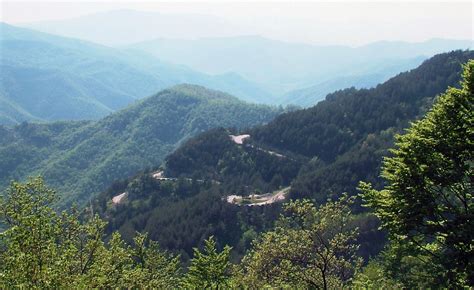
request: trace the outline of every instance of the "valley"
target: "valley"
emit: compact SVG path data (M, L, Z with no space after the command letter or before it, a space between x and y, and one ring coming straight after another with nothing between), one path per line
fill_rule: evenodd
M18 27L0 22L0 68L2 72L0 78L0 124L13 125L26 121L46 121L99 119L166 88L183 83L190 83L224 91L234 94L244 100L261 103L270 103L264 99L268 94L257 85L237 74L211 75L195 71L185 66L168 63L144 53L112 48L81 40L58 36Z
M234 246L236 254L246 252L240 247L245 229L251 228L263 232L271 226L268 221L280 213L282 203L295 199L309 198L321 205L328 200L339 198L344 192L356 197L359 180L367 180L379 188L383 183L378 174L383 158L393 144L393 136L404 130L411 120L415 120L425 113L437 95L449 86L455 86L459 78L460 64L474 57L471 51L458 51L436 56L416 69L397 76L374 89L366 90L349 89L329 95L326 100L311 108L282 114L267 124L243 130L237 130L220 128L208 131L186 141L165 159L158 174L152 177L158 171L145 171L132 178L117 182L106 191L100 194L95 202L95 210L109 217L109 231L118 230L127 239L131 239L135 231L146 231L168 249L181 252L185 256L192 256L192 241L211 234L224 243ZM361 246L360 252L366 259L380 252L385 239L384 233L376 231L377 223L365 214L365 209L358 200L353 206L361 232L361 240L372 239L379 241L380 248L369 242ZM127 202L120 204L120 209L109 208L106 204L116 195L125 191L129 193ZM262 206L240 206L248 203Z
M472 289L474 285L474 90L474 42L467 24L472 24L472 3L358 2L351 3L301 2L185 2L6 2L0 4L0 216L0 289L380 289Z
M0 126L0 185L5 186L13 179L21 180L32 175L41 175L61 193L61 204L77 203L84 204L115 180L127 177L147 167L159 166L163 159L179 145L190 137L217 126L244 128L256 124L268 122L283 110L263 105L251 105L243 102L234 97L224 93L190 85L181 85L162 91L131 106L97 121L69 122L59 122L43 124L25 123L12 128Z
M433 40L417 44L381 43L355 48L346 47L314 46L281 42L258 37L237 37L210 39L201 39L190 41L163 39L117 47L112 47L69 37L55 35L26 28L0 23L0 70L0 124L11 126L25 121L42 122L65 120L97 120L166 88L183 83L199 85L229 93L245 101L259 104L309 107L324 99L331 92L349 87L370 88L403 71L414 68L427 58L438 52L470 47L471 43L465 41L445 40ZM262 57L245 59L243 55L252 55L251 51L261 51ZM246 50L236 50L237 46Z

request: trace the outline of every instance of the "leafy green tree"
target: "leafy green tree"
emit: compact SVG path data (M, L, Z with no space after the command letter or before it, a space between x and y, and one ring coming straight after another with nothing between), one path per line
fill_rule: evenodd
M362 270L355 275L353 281L352 286L357 289L400 289L401 285L389 277L387 273L383 264L377 261L373 260L368 263Z
M132 283L130 279L133 266L133 262L130 248L122 240L120 235L116 232L112 234L111 240L108 243L108 249L100 251L97 258L97 262L93 264L92 270L88 274L90 279L88 285L95 287L102 288L130 287Z
M46 187L42 179L38 177L30 180L24 184L13 182L0 202L0 221L7 229L0 234L0 288L121 288L145 287L170 288L180 284L179 257L174 257L160 250L157 243L148 240L146 235L136 235L134 246L127 245L118 233L113 233L109 243L103 242L106 223L96 216L85 222L80 221L78 211L73 208L70 212L57 213L51 206L56 200L54 191Z
M79 278L89 271L94 263L98 254L103 246L102 240L104 231L105 223L96 217L85 223L80 223L78 217L79 213L73 208L71 213L63 212L59 215L50 205L57 200L54 191L46 187L41 178L34 178L23 184L14 181L0 201L1 216L0 222L6 226L6 230L1 234L0 256L2 260L1 266L0 287L18 287L37 288L82 285L83 281Z
M273 230L265 233L253 243L253 248L243 259L240 273L244 286L260 288L264 286L281 287L311 287L328 289L341 287L350 280L355 270L360 267L361 259L356 256L357 246L355 242L358 230L350 227L350 222L353 218L349 206L354 199L343 196L340 200L323 205L318 208L311 202L307 200L292 201L284 206L284 212Z
M157 288L170 288L177 287L181 282L181 269L179 256L173 256L163 251L161 251L157 242L148 240L148 234L137 234L134 240L134 246L132 250L133 258L136 264L134 272L131 274L134 287L144 288L146 287Z
M381 190L376 190L366 183L361 183L360 187L367 205L373 209L375 214L381 219L383 227L389 230L392 243L395 247L403 246L405 253L424 261L425 267L441 266L441 271L431 273L439 278L433 280L434 286L439 287L441 282L446 286L474 285L474 186L474 60L470 60L464 67L463 78L460 89L450 88L439 98L429 113L421 120L412 124L405 135L398 136L396 146L392 151L393 156L385 159L383 166L382 176L388 184Z
M410 243L395 242L391 241L387 246L379 255L377 263L378 269L388 281L392 281L401 287L398 288L419 289L426 289L439 287L439 285L446 285L445 276L445 271L442 266L434 260L432 255L427 252L414 255ZM371 281L375 283L377 281Z
M194 288L216 288L216 289L230 286L231 276L231 265L229 260L231 248L229 246L225 246L223 250L219 252L216 247L216 243L213 237L211 235L205 242L204 248L202 252L198 249L194 247L194 256L191 261L186 278L185 285Z
M53 209L46 206L55 200L54 192L46 187L41 179L32 179L25 184L13 183L5 197L1 199L0 205L2 213L2 221L8 228L1 235L2 250L1 255L2 261L1 265L2 273L0 277L1 284L7 287L26 287L38 288L59 286L60 280L58 267L54 267L58 258L58 250L52 237L57 236L61 229L60 222Z
M59 271L61 272L60 278L62 285L80 287L91 286L90 281L95 281L94 270L99 258L106 249L103 241L106 223L97 216L91 218L86 222L82 224L79 220L79 213L74 210L72 214L66 212L62 212L61 217L62 222L60 231L58 236L49 237L56 241L56 247L61 250L56 258L61 262Z

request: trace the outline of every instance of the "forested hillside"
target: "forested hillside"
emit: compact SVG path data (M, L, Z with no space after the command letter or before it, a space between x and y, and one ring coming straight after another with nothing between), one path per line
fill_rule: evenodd
M456 51L435 56L410 72L403 73L372 89L366 90L347 89L328 95L325 101L309 109L283 115L269 124L251 131L256 143L263 143L278 150L289 151L308 157L312 160L301 169L292 189L294 196L310 196L322 201L332 194L339 194L343 192L354 192L358 180L365 179L380 185L377 172L387 148L391 147L394 134L403 132L410 122L422 116L431 106L436 96L451 86L457 86L460 78L461 65L474 57L474 51Z
M0 224L5 226L0 241L0 288L27 288L181 288L185 289L234 288L373 289L471 288L474 284L474 230L471 219L474 209L473 191L474 131L474 60L470 60L464 67L460 88L449 88L435 100L433 107L419 120L412 123L404 134L397 136L390 155L383 162L381 175L386 183L381 191L374 189L371 184L361 181L358 189L366 207L374 213L354 214L352 207L357 197L346 194L320 205L308 199L291 200L282 204L280 216L268 215L273 211L247 211L252 202L238 206L222 200L219 181L198 179L165 177L163 171L145 173L129 182L118 183L81 214L73 207L59 213L53 207L57 197L54 191L46 186L42 178L30 178L25 183L12 182L0 200ZM142 216L129 227L146 225L145 230L155 230L152 237L146 233L134 232L125 240L119 232L106 231L107 222L93 212L98 208L113 224L118 220L109 216ZM277 153L245 143L249 135L227 135L229 131L218 130L201 135L198 139L227 137L234 144L281 158ZM215 148L220 155L223 149L233 151L227 158L235 158L239 150L224 142ZM373 239L380 236L381 229L388 231L388 241L382 252L378 251L385 241ZM211 146L203 142L188 142L188 155L193 147ZM234 247L220 245L216 240L227 243L237 240L242 231L242 237ZM108 199L110 193L125 187L127 191ZM191 255L187 249L190 239L195 239ZM159 207L146 219L147 210ZM369 260L368 253L377 254ZM381 220L380 229L375 216ZM234 256L240 252L243 259Z
M181 85L170 89L164 90L125 109L98 121L60 122L45 124L23 123L12 128L0 126L0 183L3 188L12 180L21 180L28 176L40 174L59 191L62 197L62 204L73 202L82 204L95 194L103 190L115 180L126 177L147 167L157 166L178 145L189 137L218 126L244 128L268 122L281 111L265 106L247 104L227 94L191 85Z
M103 46L76 39L62 37L0 23L0 71L0 124L17 124L26 120L48 121L97 119L126 106L136 100L150 95L162 89L181 83L192 83L230 92L243 99L262 102L269 95L256 85L236 74L226 74L213 76L197 72L185 67L166 63L142 52L130 52Z
M387 156L389 148L393 146L394 135L401 132L413 121L423 116L436 100L436 96L452 86L458 86L463 63L474 57L474 51L455 51L436 56L426 61L416 69L399 75L372 89L357 90L353 88L336 92L327 96L326 100L311 108L282 114L269 124L245 130L218 129L207 132L189 140L167 157L161 168L144 172L131 179L117 182L97 199L94 207L110 221L108 230L119 230L129 241L136 230L149 232L150 236L168 249L181 252L184 257L192 255L192 246L210 235L214 235L220 243L232 245L237 256L242 254L250 245L249 241L260 231L268 229L280 210L279 202L261 206L245 206L245 202L254 202L251 196L238 206L225 201L231 196L261 195L265 193L282 194L290 186L288 198L311 198L318 204L324 204L329 199L337 200L344 191L355 196L358 183L362 180L372 182L377 189L384 184L379 176L383 156ZM358 200L351 207L358 214L353 223L360 227L359 242L361 246L358 253L366 258L379 252L384 244L384 233L377 230L378 222L373 216L365 214ZM125 197L120 203L113 203L112 198L123 193ZM233 136L240 135L245 138L237 142Z
M311 85L311 86L287 92L282 98L281 103L284 104L297 104L303 107L310 107L325 99L327 95L335 91L350 87L354 87L358 89L363 88L371 88L386 81L399 73L415 68L428 58L420 56L412 59L403 60L399 60L390 65L382 66L376 65L363 74L342 75L331 79L327 79Z
M268 1L26 1L0 1L0 290L7 289L302 289L332 290L337 289L474 289L474 66L473 3L468 2L384 1Z

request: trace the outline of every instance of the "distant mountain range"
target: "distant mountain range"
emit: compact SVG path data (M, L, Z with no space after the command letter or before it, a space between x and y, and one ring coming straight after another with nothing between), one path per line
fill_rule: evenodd
M264 103L309 106L323 99L325 95L335 90L353 86L358 88L374 86L401 72L415 68L424 60L438 53L473 47L472 40L433 39L418 43L382 41L358 47L335 45L315 45L300 43L293 43L269 39L259 36L246 36L244 30L216 16L193 14L168 14L130 10L114 10L79 17L72 19L27 23L22 25L42 31L65 36L78 38L103 44L128 48L131 54L135 54L139 51L148 53L165 62L186 66L202 73L221 76L209 83L219 83L211 87L227 91L246 100ZM202 85L210 86L201 82L195 82ZM218 81L225 81L225 86Z
M294 90L289 92L284 95L280 102L282 104L297 104L304 107L308 107L324 100L327 95L335 91L352 87L360 89L363 88L372 88L398 74L412 69L414 65L421 64L425 57L421 56L416 58L403 60L402 59L390 66L382 66L378 68L375 68L366 74L358 75L347 75L324 81L306 88Z
M287 103L293 91L329 82L333 84L328 90L324 90L324 94L350 86L359 86L358 80L371 78L370 85L374 85L385 81L388 77L416 67L425 59L438 53L450 51L456 49L466 49L472 47L471 41L435 39L420 43L392 42L380 42L355 48L343 46L316 46L307 44L291 43L267 39L257 36L247 36L245 37L207 38L192 40L158 39L135 44L128 47L151 53L163 60L179 64L184 64L194 69L208 73L222 73L232 71L254 81L275 95L275 99L283 103ZM300 105L311 105L322 98L310 96L307 100L296 99L293 103Z
M60 120L97 119L161 89L180 83L193 83L233 93L244 100L265 102L268 94L251 82L234 73L213 76L197 72L183 66L166 63L144 53L136 52L132 53L99 45L76 39L66 38L0 23L0 104L0 124L14 124L27 120L45 121Z
M171 13L164 13L145 11L140 11L124 9L118 10L105 11L64 20L42 21L30 23L23 23L18 25L41 31L63 36L73 37L110 46L124 45L128 44L162 37L171 38L195 38L217 36L221 37L228 36L234 36L242 34L243 30L239 27L223 19L216 16L201 14Z
M59 190L64 203L72 201L83 203L89 199L94 193L98 193L115 180L126 177L148 167L157 165L173 150L186 139L209 129L221 126L228 127L244 128L268 122L283 111L272 107L245 103L230 95L192 85L181 85L160 92L98 121L82 121L56 122L44 124L25 123L11 128L0 126L0 188L6 187L11 180L21 180L29 176L40 174L52 185Z
M389 42L380 42L356 48L341 46L318 46L272 40L257 36L233 36L196 39L192 40L163 38L148 40L113 48L83 40L54 35L0 23L0 70L0 124L17 124L23 121L85 120L101 118L159 90L182 83L196 84L227 92L245 101L265 104L311 106L324 99L327 94L347 87L364 88L372 87L401 72L412 69L433 54L454 49L472 47L471 41L435 39L421 43ZM184 15L173 17L169 15L120 10L67 20L27 24L43 30L86 39L91 39L96 32L102 35L92 40L104 43L104 35L118 35L128 42L162 36L164 24L181 19ZM126 21L127 25L133 23L134 31L154 31L144 26L151 23L160 27L155 33L134 37L129 35L132 30L117 31L125 18L136 19L136 22ZM182 25L217 25L221 20L198 15Z

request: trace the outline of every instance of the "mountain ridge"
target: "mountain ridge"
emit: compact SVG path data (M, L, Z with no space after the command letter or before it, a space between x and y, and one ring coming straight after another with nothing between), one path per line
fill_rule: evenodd
M158 169L159 164L155 165L154 170L146 170L129 179L116 181L94 201L94 208L109 219L109 231L118 230L127 239L131 239L136 231L145 231L167 249L177 251L186 257L191 255L193 246L209 235L214 235L219 241L233 246L237 253L243 253L249 246L247 238L267 229L280 213L280 203L249 207L245 203L238 205L228 202L228 196L250 196L246 202L251 202L252 196L259 196L291 187L286 199L310 198L318 204L323 204L329 199L336 199L345 192L352 196L357 194L356 188L360 180L371 182L376 187L382 186L383 182L379 176L381 161L393 144L394 136L428 111L438 95L451 86L458 86L463 63L474 58L474 51L455 51L433 56L417 68L398 75L372 89L348 89L337 91L327 96L326 100L310 108L285 113L278 116L267 124L243 130L218 128L208 131L189 139L167 157ZM378 220L365 213L358 201L353 210L359 214L355 223L361 230L361 255L368 259L381 251L386 239L385 234L377 230ZM112 204L111 198L125 192L127 197L121 204ZM234 142L230 135L246 134L243 142ZM161 180L153 176L158 173L167 179Z
M241 128L268 121L282 111L268 106L248 104L228 94L194 85L181 85L163 90L126 108L97 121L65 121L41 124L23 123L12 128L3 127L1 139L10 140L0 145L0 184L5 187L11 179L23 179L27 176L41 174L49 182L58 188L63 197L62 203L77 202L83 204L91 196L116 179L127 176L145 167L160 163L162 159L184 140L207 129L220 126Z
M2 71L0 78L0 94L12 104L27 111L30 115L8 115L0 109L0 116L4 119L13 121L8 124L14 124L26 120L97 119L125 106L137 99L148 96L164 88L184 82L204 85L216 89L233 92L242 99L254 100L265 97L265 92L249 81L237 75L213 76L196 72L186 67L165 63L144 53L132 53L75 39L57 36L0 23L0 48L2 52L0 56L0 64ZM59 117L50 117L58 113L62 115Z
M277 102L285 102L284 94L294 90L312 86L325 81L334 81L343 76L362 77L372 75L376 72L385 72L381 77L374 75L371 84L377 84L387 79L387 75L394 75L408 69L414 68L420 64L420 59L425 59L435 54L457 49L462 49L472 47L472 41L456 40L430 40L418 43L401 42L403 43L383 42L354 47L342 46L322 46L296 43L274 40L258 36L219 37L188 40L184 39L170 39L162 38L134 44L127 47L144 51L170 62L184 64L194 69L208 73L224 73L232 71L254 81L273 94ZM340 85L331 87L332 90L347 88L348 83L341 83ZM354 81L348 85L356 86L358 82ZM324 93L331 93L330 88Z

